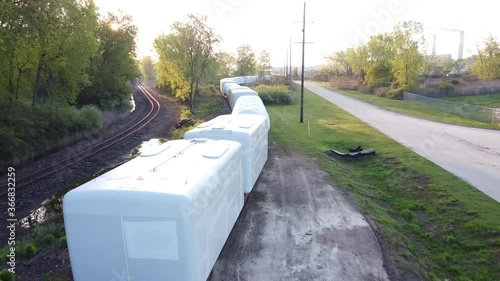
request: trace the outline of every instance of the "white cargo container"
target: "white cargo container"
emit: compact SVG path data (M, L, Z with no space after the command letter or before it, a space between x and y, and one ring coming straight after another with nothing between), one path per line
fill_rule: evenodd
M230 91L233 90L241 88L243 88L245 89L249 87L239 85L239 84L232 82L229 83L225 83L222 89L222 92L224 96L228 97L230 95Z
M233 79L234 83L240 84L240 85L245 83L245 78L242 76L236 76L238 77L234 77L230 78Z
M74 280L78 281L101 280L139 280L143 281L166 280L205 281L211 270L243 206L241 146L237 141L205 140L171 140L155 148L150 148L142 155L67 193L63 202L63 210L69 253Z
M251 114L243 114L241 115L222 115L204 123L185 133L184 138L188 139L205 138L223 140L229 140L238 141L242 146L242 150L244 182L243 189L245 193L250 193L257 180L268 157L268 130L265 116Z
M250 85L256 82L257 80L257 76L243 76L245 81L244 84L249 85Z
M235 82L233 78L224 78L220 80L220 89L222 93L225 84L228 83L235 83Z
M247 114L252 114L261 115L266 117L266 121L267 129L270 130L270 120L269 115L260 97L256 96L248 96L243 96L239 97L232 109L232 115Z
M231 107L232 108L234 108L236 102L240 97L245 96L254 96L258 97L258 93L255 91L247 87L243 86L241 87L235 88L231 88L229 91L228 100Z

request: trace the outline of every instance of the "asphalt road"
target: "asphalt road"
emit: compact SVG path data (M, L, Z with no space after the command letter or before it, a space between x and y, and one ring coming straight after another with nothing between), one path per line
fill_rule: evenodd
M332 184L327 173L321 170L313 160L297 154L281 151L277 145L271 145L269 157L260 177L238 219L212 271L212 275L209 281L264 281L345 280L356 281L375 280L379 281L388 280L394 269L384 259L375 234L366 219L352 207L344 194Z
M457 176L497 201L500 202L500 131L466 127L430 121L391 112L355 99L333 92L313 83L306 82L304 87L346 111L367 124Z

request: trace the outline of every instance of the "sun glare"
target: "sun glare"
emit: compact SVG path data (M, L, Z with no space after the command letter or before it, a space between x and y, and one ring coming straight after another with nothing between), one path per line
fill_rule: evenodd
M115 22L114 21L111 25L112 30L118 30L120 27L121 26L117 23Z

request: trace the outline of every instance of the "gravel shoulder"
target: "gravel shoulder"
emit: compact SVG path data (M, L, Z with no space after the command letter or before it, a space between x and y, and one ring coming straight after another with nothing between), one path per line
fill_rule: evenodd
M283 153L277 144L271 144L269 158L220 256L214 267L210 281L237 280L247 281L298 280L390 280L384 266L384 261L376 235L365 218L351 206L350 201L338 188L332 185L328 175L318 167L314 160L297 154Z

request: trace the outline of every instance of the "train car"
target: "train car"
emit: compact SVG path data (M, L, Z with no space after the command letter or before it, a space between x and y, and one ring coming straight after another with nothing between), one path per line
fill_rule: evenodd
M104 280L114 280L126 272L126 280L165 280L206 281L243 206L243 174L240 142L233 141L197 139L169 141L155 148L150 148L138 157L67 193L63 200L63 213L73 276L75 281Z
M245 83L245 78L242 76L236 76L238 77L234 77L230 78L233 79L233 82L239 84L240 84L240 85ZM224 79L226 79L225 77Z
M243 88L247 88L247 87L239 85L239 84L232 82L228 82L230 83L225 83L222 89L221 90L222 94L226 97L228 97L231 90L232 89Z
M256 83L258 79L258 76L243 76L244 80L244 83L242 84L249 85Z
M184 139L209 138L207 139L227 140L238 141L242 146L242 151L244 182L243 187L244 193L250 193L258 178L267 160L268 154L268 129L266 117L261 115L247 114L241 114L237 115L222 115L208 121L185 133Z
M261 115L266 117L266 121L267 129L270 130L270 120L269 115L262 101L259 96L248 95L239 97L234 106L232 110L232 115L247 114L252 114Z
M258 97L258 93L248 87L244 86L240 87L234 88L229 89L228 100L231 108L235 108L234 107L238 99L243 96L254 96Z
M224 78L220 80L220 90L222 93L225 84L228 83L235 83L235 82L233 78Z

